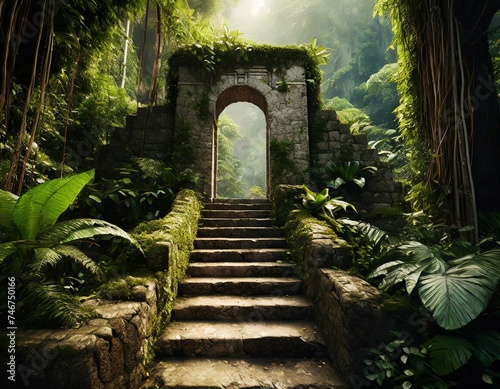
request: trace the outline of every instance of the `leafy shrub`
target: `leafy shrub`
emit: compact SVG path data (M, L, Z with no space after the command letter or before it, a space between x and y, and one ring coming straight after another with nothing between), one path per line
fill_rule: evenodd
M336 190L343 185L353 187L363 188L366 182L365 176L369 175L373 175L377 172L377 168L373 166L363 166L363 163L359 161L342 161L340 162L334 162L326 168L326 172L331 179L326 184L327 186Z
M354 108L354 106L346 99L338 97L333 97L335 98L330 99L325 102L325 108L328 109L332 109L336 111L340 111L345 109Z
M355 207L349 203L341 200L341 197L331 198L329 194L329 189L327 188L323 190L319 193L315 193L305 186L304 185L305 194L303 194L301 208L308 212L310 214L325 220L329 222L334 227L336 231L340 232L343 230L343 226L336 218L336 214L341 210L347 211L348 207L355 211Z
M91 277L99 277L101 269L98 263L77 246L84 241L91 246L97 236L111 236L136 244L134 240L124 231L118 227L105 221L93 219L74 219L57 222L62 213L71 205L83 188L95 176L92 170L80 174L48 181L31 189L19 197L5 191L0 191L0 232L2 232L0 244L0 261L1 277L15 277L18 287L19 314L27 324L37 324L49 322L66 325L73 325L89 317L92 313L81 307L77 299L70 292L85 272ZM73 276L68 275L68 270L73 270Z
M175 194L181 187L191 185L196 179L195 175L188 170L177 174L172 168L163 162L156 160L144 158L138 158L116 170L120 178L102 178L86 190L84 198L79 204L80 208L79 212L87 213L94 217L103 219L129 229L141 222L152 220L165 215L169 210Z

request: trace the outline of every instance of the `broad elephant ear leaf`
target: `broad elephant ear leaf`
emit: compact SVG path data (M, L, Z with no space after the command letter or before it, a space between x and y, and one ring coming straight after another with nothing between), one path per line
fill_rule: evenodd
M13 212L13 220L20 232L22 239L35 240L39 234L45 231L54 224L60 216L74 201L85 185L86 185L94 178L94 170L85 172L63 178L56 179L48 181L31 189L19 198Z
M432 369L439 375L446 375L451 373L466 364L473 354L474 347L467 339L453 336L438 335L432 339L429 347L430 353L430 360Z
M475 264L467 265L463 266L458 266L450 268L443 273L437 274L429 274L421 277L419 289L419 295L425 307L430 310L438 325L448 330L457 329L467 324L476 318L487 306L497 286L497 280L488 275L485 271Z
M7 191L0 190L0 229L6 233L10 236L13 241L19 233L16 225L13 220L13 215L14 209L19 197Z

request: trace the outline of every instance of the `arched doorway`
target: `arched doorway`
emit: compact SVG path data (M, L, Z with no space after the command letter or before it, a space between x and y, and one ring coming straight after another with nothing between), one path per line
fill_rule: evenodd
M219 161L221 155L220 151L228 152L225 150L219 150L219 143L221 140L221 135L217 123L222 114L233 111L233 113L242 111L241 108L251 113L249 115L260 116L260 123L257 123L258 131L252 135L252 130L256 131L256 128L245 129L246 135L236 149L243 154L247 158L242 158L242 163L241 170L244 174L244 169L249 167L249 161L256 157L249 155L253 147L257 153L257 158L264 158L263 165L263 169L262 185L258 185L261 189L265 197L268 197L270 184L269 161L269 133L268 106L265 97L258 91L245 85L238 85L230 88L221 93L216 101L215 112L215 119L213 124L212 177L212 198L223 197L233 197L256 198L260 197L255 185L252 192L251 185L246 187L242 186L241 196L233 195L227 195L231 193L222 193L222 183L219 176L224 172L220 168L220 164L229 162L227 160L223 161ZM218 190L218 184L221 185L221 191ZM227 144L221 145L227 148ZM225 172L228 166L224 166ZM245 148L245 144L249 146Z
M257 106L247 102L237 102L226 107L217 120L217 147L216 198L236 198L255 199L267 197L267 139L266 120L263 112Z

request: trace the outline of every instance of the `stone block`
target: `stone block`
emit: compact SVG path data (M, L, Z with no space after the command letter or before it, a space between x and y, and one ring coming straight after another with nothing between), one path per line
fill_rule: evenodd
M400 330L405 327L399 322L400 318L409 316L409 309L394 300L360 278L341 270L319 269L312 273L306 281L307 296L313 300L316 321L329 350L330 358L340 374L348 381L353 382L359 377L364 378L364 368L363 361L367 356L367 348L376 347L383 343L390 334L391 328Z
M344 269L348 269L352 264L352 251L345 241L335 240L321 236L315 236L309 243L305 249L304 256L304 269L307 274L309 274L320 268L330 268L334 267Z

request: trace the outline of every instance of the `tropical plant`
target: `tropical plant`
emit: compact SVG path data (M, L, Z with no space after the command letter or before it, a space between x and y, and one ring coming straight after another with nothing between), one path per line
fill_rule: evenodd
M482 381L487 384L499 383L500 378L500 374L492 369L492 365L500 360L500 332L482 328L484 329L471 331L471 330L448 334L438 334L424 344L429 351L430 365L433 371L439 375L448 375L458 370L473 360L478 361L482 367L482 371L479 369L481 376L479 380L478 377L471 377L476 381Z
M394 339L386 344L384 343L377 348L372 348L368 350L370 357L364 360L365 367L365 378L369 381L376 383L380 387L386 387L406 389L413 388L444 389L454 387L453 383L445 381L434 372L432 370L429 360L429 351L428 347L415 345L413 339L409 339L404 333L396 332L392 332Z
M300 207L312 215L318 217L327 221L334 227L336 231L341 232L343 229L343 225L336 218L336 214L341 210L346 211L350 208L355 211L356 211L355 207L349 203L341 200L341 197L330 198L329 191L327 187L317 194L304 185L303 187L305 192L302 196L302 203Z
M302 44L299 46L306 48L310 54L314 57L318 65L325 65L328 63L328 59L331 53L329 49L326 48L321 45L317 46L317 38L313 38L311 42L308 44Z
M134 227L140 222L152 220L165 215L169 209L175 194L182 186L190 186L196 179L195 175L189 170L178 173L166 163L148 158L134 158L131 162L124 164L117 168L118 178L106 178L102 177L93 184L84 189L84 195L79 203L80 209L74 211L79 214L89 214L93 217L102 219L128 229Z
M403 258L383 264L373 271L369 278L383 277L379 287L384 290L388 290L399 284L404 283L406 291L410 296L416 288L422 303L432 314L438 325L448 330L457 329L466 325L475 319L484 311L493 295L498 288L500 273L500 247L481 253L475 252L472 246L465 246L466 253L463 248L458 249L452 246L444 249L427 246L419 242L412 241L399 245L396 249Z
M375 175L378 169L374 166L363 166L363 163L359 161L341 161L339 162L332 162L331 165L326 168L326 172L331 179L325 184L330 188L337 189L343 185L353 184L360 188L363 188L366 182L365 175Z
M76 264L79 271L85 271L94 276L99 276L100 271L99 264L82 250L78 245L83 242L90 244L99 236L119 238L137 246L132 238L124 231L118 227L105 221L93 219L78 219L58 221L61 215L74 201L84 186L94 178L94 170L48 181L29 190L19 197L7 191L0 191L0 229L2 233L0 247L0 261L1 277L16 277L18 287L19 312L24 314L24 321L31 323L43 323L48 320L71 326L88 317L90 312L79 305L78 300L67 291L72 286L60 284L60 274L54 274L54 269L68 261Z

